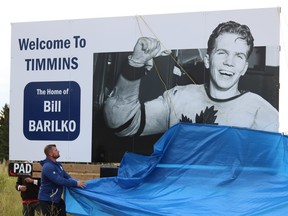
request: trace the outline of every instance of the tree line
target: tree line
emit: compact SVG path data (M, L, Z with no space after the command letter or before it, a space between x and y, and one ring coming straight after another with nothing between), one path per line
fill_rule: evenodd
M5 104L2 108L0 112L0 162L2 162L4 160L8 160L9 156L9 108L8 104Z

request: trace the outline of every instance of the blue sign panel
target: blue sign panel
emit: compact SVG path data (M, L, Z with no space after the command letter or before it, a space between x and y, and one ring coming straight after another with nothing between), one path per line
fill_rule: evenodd
M74 140L78 137L80 130L80 92L81 94L80 86L75 81L61 81L59 82L32 82L27 84L24 91L24 114L23 129L25 137L30 140Z

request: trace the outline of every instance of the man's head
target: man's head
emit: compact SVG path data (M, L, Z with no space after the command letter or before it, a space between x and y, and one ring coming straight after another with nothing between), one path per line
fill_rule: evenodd
M55 160L60 157L60 156L59 152L60 153L56 147L56 145L54 144L48 144L50 145L46 145L44 149L44 152L48 159L49 158L53 160Z
M254 39L250 30L248 26L239 24L239 23L233 21L229 21L227 22L221 23L215 28L210 36L208 41L208 45L207 54L210 55L215 46L216 39L220 36L219 35L226 33L230 33L235 34L239 36L239 39L246 41L248 47L249 47L247 51L247 57L248 59L253 50L254 44Z
M234 22L230 21L225 23L222 23L216 27L216 28L212 33L208 41L208 46L207 53L204 58L204 62L205 66L210 72L210 95L215 98L220 99L225 99L239 95L238 84L241 76L245 74L248 68L248 59L253 49L254 40L251 33L249 29L246 25L241 25Z

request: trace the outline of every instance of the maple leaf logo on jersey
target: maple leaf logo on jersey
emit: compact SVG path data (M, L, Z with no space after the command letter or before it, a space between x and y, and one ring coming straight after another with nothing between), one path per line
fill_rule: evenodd
M185 117L182 113L181 117L180 122L184 122L193 123L192 120L193 119L191 119L186 116Z
M196 118L195 119L196 123L215 124L218 125L218 123L215 123L216 117L217 119L216 113L219 111L215 110L214 111L214 106L209 107L211 108L206 107L205 112L201 111L200 115L196 114Z
M203 113L203 109L200 114L201 115L196 114L195 121L195 123L199 123L212 124L218 125L218 123L215 123L217 116L216 114L218 111L214 109L216 107L212 106L210 108L206 107L205 111ZM185 116L182 114L180 121L181 122L186 122L193 123L193 122L189 117Z

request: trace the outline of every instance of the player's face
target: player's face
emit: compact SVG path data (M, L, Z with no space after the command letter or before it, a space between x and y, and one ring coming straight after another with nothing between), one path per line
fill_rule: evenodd
M238 88L238 84L240 77L244 75L248 67L247 57L247 53L249 48L247 44L244 40L240 39L238 35L230 33L225 33L217 37L215 42L215 46L210 55L207 54L205 57L205 65L210 71L210 85L215 88L219 90L226 91L232 88Z
M51 152L51 156L55 159L59 158L60 157L60 153L56 147L52 147Z

